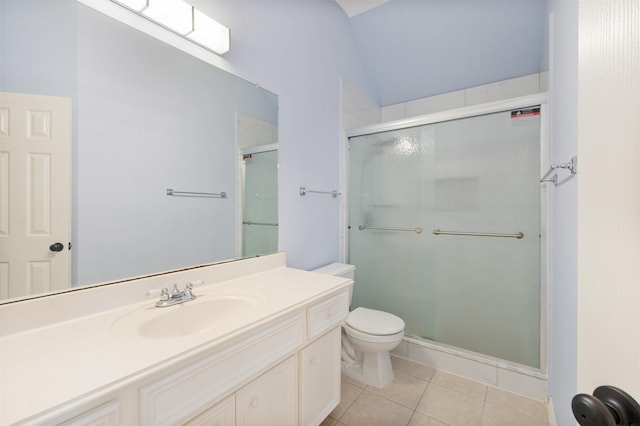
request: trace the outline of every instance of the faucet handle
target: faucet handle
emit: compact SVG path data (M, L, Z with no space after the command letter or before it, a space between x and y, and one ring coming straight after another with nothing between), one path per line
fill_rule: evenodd
M148 290L146 294L148 296L156 296L160 295L162 297L167 296L169 295L168 290L166 287L161 289L160 288L152 289Z
M176 295L176 296L181 294L181 292L178 288L178 284L176 283L175 283L172 291L172 295Z
M162 288L161 293L161 300L168 300L170 296L169 295L169 290L165 287L166 288Z
M193 287L193 284L191 283L187 283L185 286L185 290L183 291L183 295L186 297L193 298L191 299L195 298L195 296L192 291Z

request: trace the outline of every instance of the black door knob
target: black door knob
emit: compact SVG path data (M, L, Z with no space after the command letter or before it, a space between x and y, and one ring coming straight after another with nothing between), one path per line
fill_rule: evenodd
M58 242L53 244L49 247L50 251L55 252L59 252L63 250L64 249L64 245L62 243Z
M618 388L611 386L601 386L596 388L592 395L583 394L579 394L573 397L572 404L573 415L581 426L636 426L640 425L640 405L629 394Z

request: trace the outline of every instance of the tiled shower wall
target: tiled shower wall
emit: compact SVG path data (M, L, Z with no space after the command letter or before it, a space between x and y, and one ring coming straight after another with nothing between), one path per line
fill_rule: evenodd
M468 106L475 105L548 91L548 72L543 72L452 92L414 100L402 103L380 107L373 101L367 98L347 83L343 81L342 96L342 107L343 129L349 129L361 127L368 125L398 120Z

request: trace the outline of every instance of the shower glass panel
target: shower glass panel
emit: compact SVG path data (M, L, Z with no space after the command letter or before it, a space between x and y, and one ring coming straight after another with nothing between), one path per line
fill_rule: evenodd
M243 156L243 172L244 192L242 238L242 257L248 257L277 252L277 238L278 234L277 215L277 150L272 150Z
M403 318L406 324L406 334L537 368L540 364L540 124L537 110L532 114L507 111L349 138L349 262L357 266L353 305L385 310ZM435 229L460 233L509 234L502 237L491 236L434 234ZM521 231L523 238L515 238Z

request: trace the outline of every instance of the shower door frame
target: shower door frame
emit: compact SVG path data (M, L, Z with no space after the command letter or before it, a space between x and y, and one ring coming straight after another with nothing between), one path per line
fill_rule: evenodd
M548 92L536 94L454 109L398 120L351 129L346 129L342 146L342 192L340 221L341 221L341 238L340 257L342 262L347 262L347 258L349 246L348 234L349 200L349 138L426 125L524 108L532 106L540 105L540 177L550 166L549 121L549 109ZM549 185L541 182L540 201L540 353L540 369L515 363L505 360L500 360L508 369L540 372L545 376L548 369L548 339L549 249L550 197ZM472 353L476 356L485 354Z

